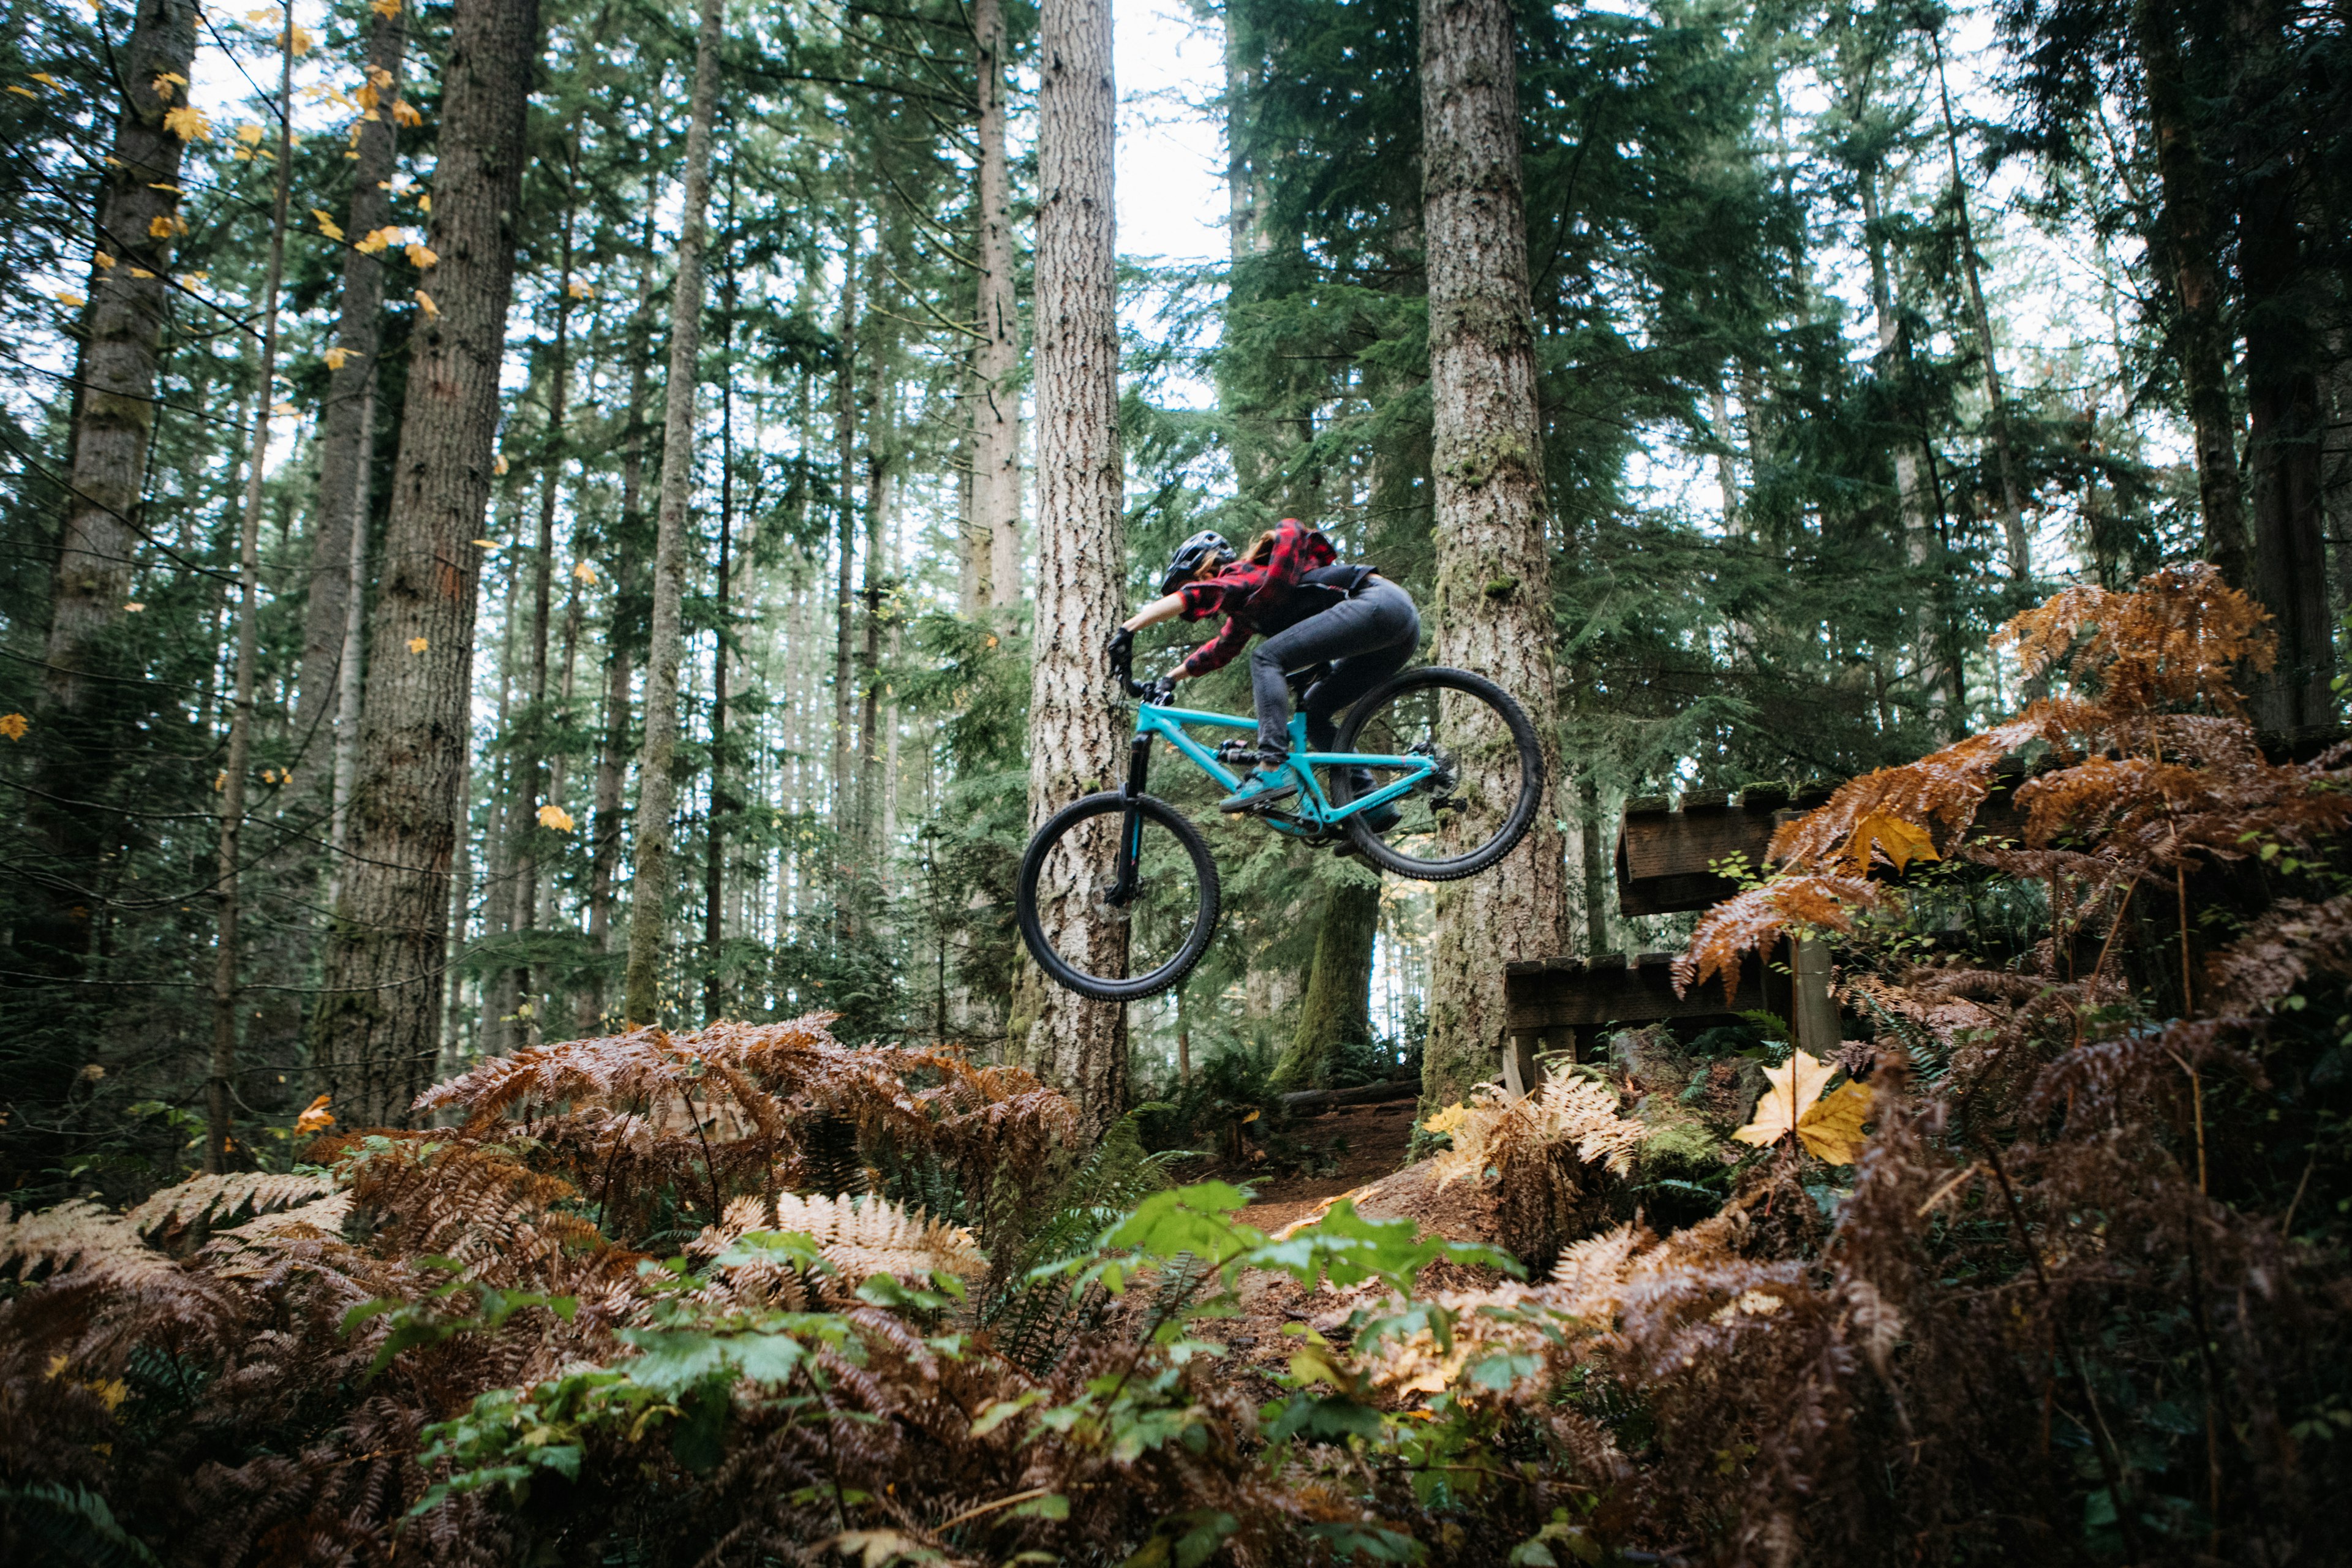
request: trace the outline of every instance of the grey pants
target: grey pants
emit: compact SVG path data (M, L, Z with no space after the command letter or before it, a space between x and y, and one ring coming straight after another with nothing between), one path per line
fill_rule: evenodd
M1416 608L1408 593L1384 578L1373 578L1349 599L1256 643L1250 656L1250 673L1259 726L1258 743L1262 765L1272 770L1288 759L1289 672L1328 662L1331 670L1306 691L1302 702L1311 748L1328 752L1336 743L1335 716L1407 663L1417 645L1421 629Z

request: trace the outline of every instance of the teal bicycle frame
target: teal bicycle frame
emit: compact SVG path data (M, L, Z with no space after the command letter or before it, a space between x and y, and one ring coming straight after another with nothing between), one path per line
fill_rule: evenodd
M1305 715L1294 712L1289 721L1290 752L1286 768L1300 787L1294 804L1303 809L1260 813L1276 830L1309 837L1326 832L1359 812L1401 798L1437 771L1438 761L1431 756L1319 752L1307 749ZM1257 731L1256 719L1156 705L1146 700L1139 706L1126 795L1130 797L1142 794L1148 773L1151 739L1161 737L1229 793L1239 788L1243 780L1209 748L1184 731L1186 725ZM1402 770L1404 775L1359 799L1339 806L1330 801L1314 773L1317 767L1357 767Z

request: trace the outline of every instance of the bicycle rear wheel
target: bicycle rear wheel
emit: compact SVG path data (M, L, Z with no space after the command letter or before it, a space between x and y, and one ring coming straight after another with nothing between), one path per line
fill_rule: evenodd
M1509 852L1530 827L1542 794L1540 750L1533 725L1514 700L1494 682L1464 670L1433 667L1404 672L1354 704L1338 737L1339 751L1433 761L1437 766L1425 781L1394 801L1398 821L1376 832L1360 813L1344 819L1351 838L1368 859L1401 876L1432 882L1462 879L1488 868ZM1345 767L1330 771L1328 794L1342 806L1368 792L1355 790ZM1370 765L1373 793L1410 774L1404 765Z
M1130 802L1117 791L1086 796L1059 811L1038 830L1024 854L1016 888L1016 917L1031 954L1050 977L1070 990L1098 1000L1133 1000L1155 994L1180 983L1205 953L1220 915L1221 891L1213 859L1194 825L1166 803L1147 795L1136 799L1136 875L1130 889L1118 889L1119 839Z

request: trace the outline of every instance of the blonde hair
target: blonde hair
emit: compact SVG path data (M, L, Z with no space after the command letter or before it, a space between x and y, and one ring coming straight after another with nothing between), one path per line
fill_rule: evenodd
M1260 533L1240 558L1249 564L1262 564L1270 559L1279 530L1268 530Z

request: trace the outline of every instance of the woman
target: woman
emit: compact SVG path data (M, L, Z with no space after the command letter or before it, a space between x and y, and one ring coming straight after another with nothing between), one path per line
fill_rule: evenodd
M1303 696L1307 732L1313 750L1328 751L1336 745L1335 715L1405 665L1417 645L1420 629L1416 607L1407 593L1370 566L1338 564L1329 540L1294 519L1285 519L1238 560L1223 538L1211 531L1196 534L1178 548L1160 584L1163 595L1130 617L1112 638L1114 651L1131 647L1134 632L1178 616L1195 621L1221 612L1225 618L1216 636L1186 658L1167 682L1213 672L1229 662L1255 635L1263 638L1249 657L1258 724L1258 768L1218 808L1230 813L1269 806L1297 792L1288 771L1288 672L1328 663L1331 669ZM1365 812L1366 824L1377 832L1396 820L1395 808L1386 805ZM1370 771L1358 769L1349 782L1358 793L1372 787Z

